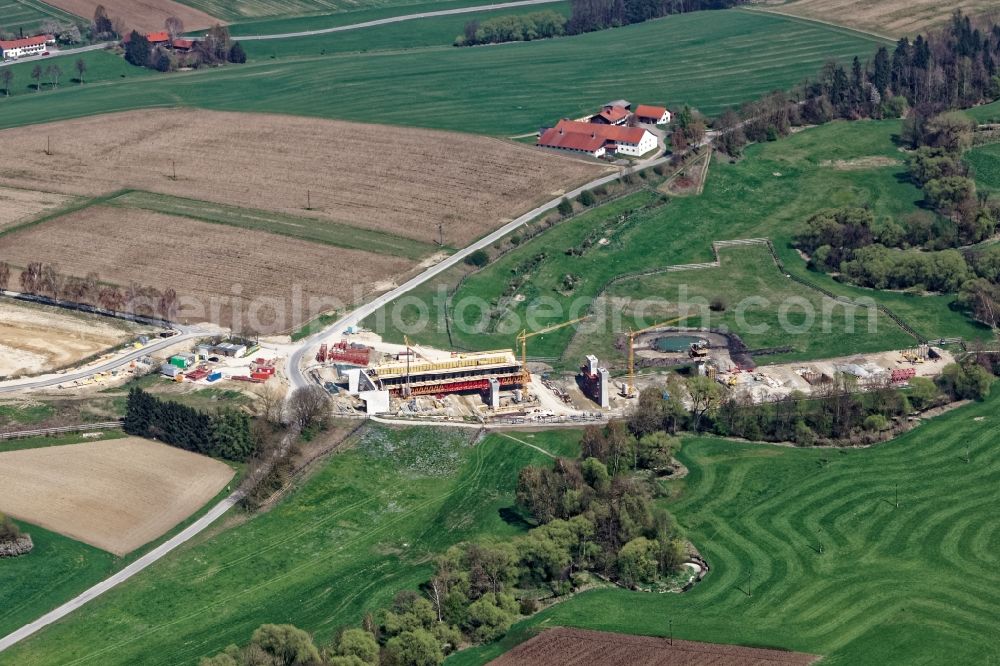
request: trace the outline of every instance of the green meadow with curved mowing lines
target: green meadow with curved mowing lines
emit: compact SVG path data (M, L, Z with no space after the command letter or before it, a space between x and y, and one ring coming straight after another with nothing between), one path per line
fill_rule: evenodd
M703 582L684 595L643 594L611 589L587 592L519 624L501 644L462 653L449 660L449 665L482 664L543 626L567 626L661 636L668 635L671 620L675 637L695 640L784 648L827 656L823 664L996 664L1000 658L997 624L1000 617L1000 451L996 436L1000 422L1000 390L985 402L965 407L921 425L898 440L870 449L795 449L706 438L685 440L680 457L691 471L686 479L666 484L675 497L667 505L713 568Z

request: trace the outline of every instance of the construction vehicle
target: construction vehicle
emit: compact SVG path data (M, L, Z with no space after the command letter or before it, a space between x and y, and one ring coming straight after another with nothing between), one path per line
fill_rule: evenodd
M517 336L517 341L520 345L521 349L522 377L522 386L527 386L531 381L530 373L528 369L527 360L527 339L560 329L580 322L592 316L588 314L582 317L558 324L530 333L525 329Z
M696 359L703 359L708 357L709 353L708 349L709 347L707 342L703 340L699 340L699 341L691 343L689 350L689 357Z
M635 396L634 348L634 341L637 336L652 330L677 323L690 317L690 315L684 315L637 330L629 329L628 354L628 379L627 384L623 386L622 396L626 398L631 398Z

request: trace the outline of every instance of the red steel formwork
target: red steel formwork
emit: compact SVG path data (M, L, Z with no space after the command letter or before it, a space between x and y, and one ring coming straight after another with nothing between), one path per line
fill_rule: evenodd
M489 389L489 378L478 378L474 379L435 383L429 383L425 385L412 386L410 390L411 395L444 394L477 391L484 391ZM502 387L520 384L521 379L519 375L505 376L495 377ZM390 394L397 396L403 394L404 386L389 388Z

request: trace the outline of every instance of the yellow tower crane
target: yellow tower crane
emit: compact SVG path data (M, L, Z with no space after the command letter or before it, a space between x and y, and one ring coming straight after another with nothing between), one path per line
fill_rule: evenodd
M527 340L533 337L560 329L580 322L592 316L588 314L582 317L558 324L530 333L524 330L517 336L517 341L520 345L521 349L522 373L522 386L526 386L531 381L527 363Z
M629 338L628 347L628 382L623 395L627 398L633 397L635 393L634 351L634 344L635 338L639 335L654 329L674 324L689 318L690 315L684 315L637 330L630 329L628 334Z

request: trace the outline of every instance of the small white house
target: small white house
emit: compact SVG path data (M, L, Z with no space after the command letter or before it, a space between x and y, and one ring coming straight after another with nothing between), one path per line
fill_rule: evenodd
M661 125L670 123L671 119L671 114L665 107L646 105L638 105L635 111L635 115L638 121L643 124L648 124Z

